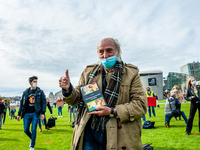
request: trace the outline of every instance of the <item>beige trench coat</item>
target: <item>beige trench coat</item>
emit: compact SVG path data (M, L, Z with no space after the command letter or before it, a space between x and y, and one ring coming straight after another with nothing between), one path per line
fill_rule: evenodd
M147 108L147 100L146 95L140 80L139 71L137 67L130 64L123 64L123 69L122 73L121 80L120 90L117 103L115 108L117 109L117 114L120 119L112 118L108 121L106 125L107 141L107 150L118 150L122 149L133 150L142 150L141 132L142 128L141 123L141 118L146 114ZM91 71L95 65L88 65L81 75L79 82L77 87L73 88L73 90L69 97L65 97L62 99L70 105L77 105L82 96L79 90L79 87L87 84L88 78ZM71 147L71 150L83 150L83 141L84 131L86 124L90 117L88 113L86 109L79 125L76 125L74 131ZM101 66L97 72L97 75L90 81L92 82L96 80L102 92L102 75L103 67ZM108 73L106 76L107 84L112 74L112 73Z

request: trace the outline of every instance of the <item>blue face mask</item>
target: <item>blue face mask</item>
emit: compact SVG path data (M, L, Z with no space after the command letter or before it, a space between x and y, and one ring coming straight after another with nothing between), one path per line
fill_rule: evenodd
M113 56L108 58L103 58L99 59L101 60L101 63L104 67L109 69L113 67L115 64L117 60L116 55Z
M193 85L196 85L196 81L194 81L190 83Z

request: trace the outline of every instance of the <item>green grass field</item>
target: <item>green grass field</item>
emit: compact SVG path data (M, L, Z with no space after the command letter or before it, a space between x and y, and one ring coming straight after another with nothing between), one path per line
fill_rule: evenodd
M164 110L165 104L160 104L161 108L157 108L155 109L157 117L148 118L148 113L146 116L147 121L155 121L155 125L156 129L143 129L142 134L142 140L143 144L151 143L155 150L200 150L200 135L198 131L198 112L196 113L193 126L192 133L193 135L186 136L185 133L186 125L184 121L175 121L174 117L171 120L169 129L164 126ZM57 119L56 124L57 129L52 128L48 131L43 128L43 132L39 132L39 127L37 130L37 136L36 141L35 150L70 150L70 144L72 139L73 131L73 127L72 129L69 122L69 115L67 109L67 105L63 109L63 117ZM0 150L25 150L29 149L30 140L23 131L23 119L19 122L16 120L11 120L7 114L6 121L6 125L2 125L3 130L0 130ZM188 118L189 112L190 103L184 103L181 107L185 113ZM57 110L58 109L54 108L53 113L56 118L57 116ZM47 118L49 118L50 114L47 108ZM159 101L159 103L163 102L165 101Z

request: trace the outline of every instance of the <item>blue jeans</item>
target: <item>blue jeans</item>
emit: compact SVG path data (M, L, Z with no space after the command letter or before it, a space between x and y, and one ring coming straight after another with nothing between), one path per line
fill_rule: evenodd
M60 113L62 117L62 107L58 107L58 117Z
M146 123L146 117L144 116L142 118L144 123L145 121Z
M151 117L151 109L152 107L152 111L155 118L155 115L156 117L154 107L152 106L148 106L149 117Z
M105 133L98 132L93 129L91 129L91 127L87 125L85 129L84 137L83 146L84 147L83 150L106 150L106 133L104 132Z
M70 111L70 120L69 120L71 123L71 116L73 112L73 119L75 122L76 118L75 120L76 116L74 115L76 115L75 111L77 111L75 109L77 108L71 108Z
M36 113L26 113L24 116L23 123L24 127L24 131L31 140L31 145L29 146L34 148L35 144L36 137L37 125L39 117L37 117ZM31 122L32 124L31 133L29 130L30 126Z
M169 125L170 121L173 116L172 114L169 114L165 115L165 126L167 122L167 125ZM182 111L181 110L181 115L184 119L186 124L187 124L188 120L184 112Z
M0 114L0 129L2 125L3 114Z

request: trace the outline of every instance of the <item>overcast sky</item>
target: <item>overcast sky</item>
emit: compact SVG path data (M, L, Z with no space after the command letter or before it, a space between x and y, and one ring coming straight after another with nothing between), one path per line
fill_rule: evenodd
M39 76L38 85L45 93L48 96L51 91L55 93L60 90L58 83L59 78L65 75L65 70L69 68L69 73L73 86L77 85L81 73L87 65L92 64L97 62L96 45L103 37L113 37L119 40L121 44L123 62L135 64L142 71L159 69L163 71L163 75L167 76L168 72L180 72L180 67L190 62L200 60L200 15L200 0L194 0L116 0L53 0L0 0L0 95L5 96L12 96L21 95L24 90L29 87L28 78L34 75Z

